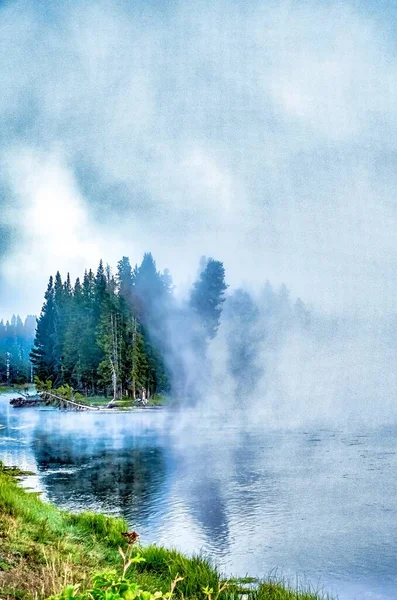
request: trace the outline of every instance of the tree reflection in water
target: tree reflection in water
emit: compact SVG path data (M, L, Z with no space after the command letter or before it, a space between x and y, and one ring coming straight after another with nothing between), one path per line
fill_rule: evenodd
M90 439L77 439L68 433L63 435L58 432L56 437L40 431L36 437L34 444L34 451L39 471L43 474L43 485L50 500L58 505L67 507L73 510L91 509L126 516L130 522L141 522L150 515L158 497L164 493L162 489L166 478L167 463L164 448L158 445L154 446L150 440L138 441L130 435L122 438L122 447L119 442L116 449L112 440L104 438L94 442Z

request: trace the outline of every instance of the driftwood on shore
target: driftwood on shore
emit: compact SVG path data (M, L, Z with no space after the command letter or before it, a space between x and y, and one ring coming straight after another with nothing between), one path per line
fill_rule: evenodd
M28 407L37 406L43 403L43 400L39 397L34 396L36 397L20 397L14 398L10 401L10 405L14 406L16 408Z
M72 400L70 400L47 391L41 393L42 399L48 404L54 405L61 409L80 411L88 410L97 411L101 408L78 403Z
M19 397L13 399L9 402L13 407L17 408L41 406L53 406L62 410L81 411L112 412L116 409L119 408L117 404L111 402L106 407L98 407L80 403L57 395L47 390L39 393L33 396L24 396L23 394ZM153 409L158 409L158 406L147 406L145 405L140 408Z
M22 395L10 401L10 405L16 408L31 407L42 405L51 405L61 409L70 410L75 410L79 411L84 410L92 410L96 411L100 408L81 404L65 398L56 395L47 391L46 392L42 392L33 396L28 396Z

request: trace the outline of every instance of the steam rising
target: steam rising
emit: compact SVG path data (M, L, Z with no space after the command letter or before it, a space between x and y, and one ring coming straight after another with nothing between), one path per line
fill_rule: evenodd
M0 7L2 52L0 235L1 314L39 312L48 275L58 270L76 276L102 259L114 265L123 254L137 261L149 249L160 267L172 270L179 297L184 297L202 253L224 262L231 290L219 334L209 350L213 375L205 401L212 406L251 400L252 416L295 423L321 417L387 420L394 416L397 282L395 265L397 224L395 150L396 143L397 61L391 13L380 13L379 4L262 2L120 3L69 3L7 2ZM172 324L169 344L179 348L184 330ZM180 360L190 365L189 377L199 377L187 348ZM267 278L271 281L270 304L261 291ZM306 305L294 304L299 296Z

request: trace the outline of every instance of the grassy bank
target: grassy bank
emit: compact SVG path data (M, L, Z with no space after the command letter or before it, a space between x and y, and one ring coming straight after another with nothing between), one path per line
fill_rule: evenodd
M216 568L206 559L199 557L188 558L176 551L155 546L141 547L128 547L120 532L127 531L127 525L124 520L87 512L77 515L59 509L41 501L37 494L27 492L19 487L17 482L18 470L7 469L0 464L0 599L38 599L59 594L66 587L63 598L118 598L151 600L150 595L136 594L135 585L149 592L169 592L173 583L178 578L173 594L175 598L210 600L289 600L317 600L321 597L314 593L289 590L275 581L255 583L254 589L244 589L243 582L225 582ZM122 561L119 549L131 559L140 555L142 561L131 563L123 579L123 563L128 565L128 558ZM104 571L109 573L93 582L93 574ZM93 586L96 590L95 594L87 595L83 591ZM67 588L68 584L77 584L79 588Z
M103 396L87 396L83 397L79 397L79 401L92 406L101 407L106 407L111 400L111 398L106 398ZM130 398L125 398L121 400L116 400L112 405L119 408L125 408L142 407L142 403L137 400L129 399ZM145 406L164 406L169 404L169 399L162 395L156 394L151 397Z
M12 384L8 385L0 385L0 393L10 393L14 392L23 391L25 390L25 384Z

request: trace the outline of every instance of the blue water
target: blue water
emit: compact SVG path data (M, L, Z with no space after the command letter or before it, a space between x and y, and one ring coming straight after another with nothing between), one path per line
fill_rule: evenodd
M91 509L124 516L140 534L143 543L155 542L191 553L201 550L215 559L226 574L283 575L295 585L297 579L339 595L340 599L397 599L397 431L395 427L355 431L327 429L283 431L267 430L265 424L245 425L243 413L221 417L163 410L108 414L63 412L45 409L14 409L9 404L9 397L2 395L0 399L0 438L0 458L7 463L33 470L37 475L26 478L24 485L43 491L43 497L59 506L77 511Z

